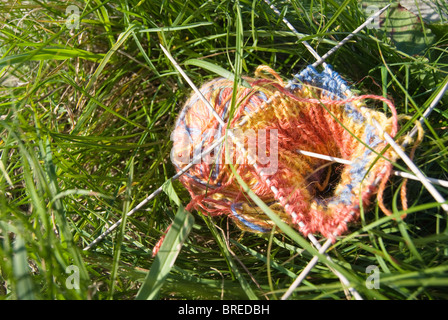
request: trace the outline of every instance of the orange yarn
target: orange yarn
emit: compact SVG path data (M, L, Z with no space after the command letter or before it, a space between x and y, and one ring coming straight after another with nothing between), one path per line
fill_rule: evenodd
M211 215L229 215L241 229L253 232L268 232L274 223L245 195L229 168L231 164L252 191L286 222L305 234L318 233L333 240L347 230L347 224L358 217L360 206L369 204L380 183L380 198L397 156L381 138L382 134L370 123L373 118L383 126L384 131L393 137L397 131L397 115L393 104L383 97L368 95L356 97L346 96L345 83L334 71L327 69L320 73L309 67L285 85L279 75L268 67L262 66L256 70L256 79L246 78L252 88L238 87L234 113L230 114L232 106L233 82L226 79L215 79L203 85L200 90L224 122L220 123L196 94L192 95L181 111L172 135L173 145L171 160L179 171L196 156L227 134L226 142L196 163L180 179L192 198L186 210L196 209ZM304 150L350 160L351 165L338 165L334 168L325 160L313 158L299 154L296 150ZM366 108L364 102L367 98L385 102L393 113L389 119L382 113Z

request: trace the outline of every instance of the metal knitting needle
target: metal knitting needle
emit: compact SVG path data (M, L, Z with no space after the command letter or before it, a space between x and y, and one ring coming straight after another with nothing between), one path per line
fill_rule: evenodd
M383 8L372 15L362 24L347 36L321 57L311 46L306 40L302 41L302 43L306 48L314 57L317 60L310 66L315 67L321 64L325 66L327 65L325 61L327 58L335 52L347 42L355 35L369 24L376 18L382 14L392 4L388 4ZM297 35L299 34L292 24L291 24L284 16L282 20L291 31ZM264 0L276 14L281 17L280 11L272 4L271 4L269 0ZM298 37L299 39L302 37Z
M356 34L364 28L369 24L376 18L382 14L391 4L387 5L383 8L375 13L371 16L362 24L356 29L352 32L335 46L314 63L313 62L312 66L315 67L322 63L332 54L348 41Z
M162 51L166 54L169 59L184 78L187 82L209 108L212 113L219 123L224 126L225 124L221 118L211 106L209 106L210 104L178 64L172 57L168 51L162 46L161 47ZM225 135L219 139L209 148L197 156L186 166L172 177L171 176L171 180L175 180L177 179L191 168L195 162L200 160L204 156L211 152L216 147L225 140ZM113 224L105 231L83 249L85 252L89 250L96 245L119 226L122 224L122 220L121 218ZM126 214L127 217L132 216L136 212L141 209L144 205L150 201L163 191L162 185L152 193L135 207ZM313 244L314 243L320 246L317 240L313 239ZM246 118L240 122L240 126L248 119ZM228 134L232 135L231 130Z
M135 208L127 214L130 215L134 212L140 208L147 202L153 198L159 193L160 193L162 189L160 188L157 190L145 200ZM172 179L176 179L191 167L191 164L189 167L185 167L183 171L180 172L176 175L172 177ZM103 238L115 228L112 228L111 226L111 230L100 239L98 240L100 240ZM221 142L222 142L222 138L221 141L220 141L215 144L217 145ZM121 223L119 222L117 223L115 227L119 225ZM209 149L213 149L215 147L213 146ZM202 153L202 155L208 152L206 152L206 151ZM87 251L89 247L86 247L85 250L87 249ZM316 63L317 66L320 63ZM94 245L94 243L90 244L93 245Z
M446 77L444 86L442 88L432 102L425 111L422 116L419 120L420 124L423 125L425 120L433 110L435 107L439 102L447 90L448 88L448 80ZM414 127L408 135L412 137L416 134L417 130L417 129L416 125ZM403 142L403 147L407 145L406 141L404 144Z
M414 174L426 188L437 202L441 203L441 206L444 211L448 212L448 205L445 200L441 195L434 187L429 180L413 162L388 133L384 131L380 124L374 119L371 120L375 126L383 135L386 140ZM364 23L354 31L358 32L369 23L382 12L387 9L391 5L388 5L373 15ZM338 44L312 65L317 65L324 62L323 57L327 58L331 54L337 49L341 46ZM427 116L432 111L436 104L437 103L432 103L425 113ZM347 94L351 96L352 94L349 88L344 85L342 87ZM438 96L440 100L447 88L447 83ZM351 38L352 33L340 42L341 45L348 41L347 38ZM368 115L369 113L368 109L362 106L361 111ZM309 52L314 56L316 52L313 50ZM434 102L438 102L436 98ZM424 121L422 118L420 121ZM308 50L308 46L306 46Z
M202 99L204 103L208 106L208 102L199 90L180 67L177 63L162 45L160 45L162 50L188 83L193 89ZM174 180L178 178L191 168L196 161L201 159L203 155L210 153L216 147L225 139L225 135L215 142L212 146L192 160L191 162L175 175L170 179ZM103 233L91 243L82 250L88 250L102 240L122 223L122 219L120 219L110 227ZM131 216L148 202L163 191L162 186L161 186L145 199L141 202L134 208L125 215L127 216ZM209 108L212 113L217 120L221 125L225 126L224 122L216 112L213 108ZM232 134L231 132L228 133Z
M318 256L314 256L307 265L302 271L299 275L294 281L293 283L283 295L280 300L286 300L294 291L301 283L305 278L318 261ZM319 251L320 254L325 254L326 250L327 251L331 244L331 240L328 239L321 247L318 251ZM344 281L344 285L348 286L349 284ZM352 294L357 295L357 293L355 290ZM358 300L362 300L361 296L360 298L359 296ZM349 290L351 289L350 287Z
M300 150L296 150L296 152L303 155L312 157L338 163L347 165L351 165L353 162L349 160L339 158L308 151ZM393 171L394 175L418 181L420 181L420 179L414 175L405 172L399 171ZM427 178L431 183L435 184L448 188L448 181L440 179L432 178Z
M302 41L303 44L307 49L315 58L317 60L321 60L321 58L319 54L314 50L308 42L304 40L305 41ZM292 24L284 17L283 17L282 21L286 24L291 31L298 36L299 34ZM276 14L281 18L281 14L279 10L272 4L271 4L269 0L265 0L265 1ZM326 64L324 63L326 62L322 61L320 62ZM298 37L299 39L302 37Z
M413 162L408 156L394 140L388 133L384 131L380 124L374 119L371 119L373 123L380 132L382 132L385 139L391 146L400 157L406 164L411 171L418 177L420 181L426 188L437 202L441 204L442 209L448 213L448 205L445 200L437 190L431 183L429 180ZM366 108L362 107L366 113L369 114Z
M311 47L307 41L301 41L307 49L317 60L317 61L311 65L315 67L322 63L326 67L325 59L327 58L348 41L358 32L361 30L389 7L389 5L373 15L368 19L360 26L356 29L349 35L341 41L333 48L322 57ZM314 266L318 259L315 256L310 263L309 268L302 272L302 277L299 276L282 298L286 300L293 291L301 282L306 275ZM298 35L297 31L284 16L283 21L294 34ZM268 1L270 0L264 0L270 7L278 16L282 16L281 15L277 8ZM318 250L321 250L320 245L314 237L315 236L311 235L311 240ZM350 287L350 291L355 297L355 298L360 300L362 299L360 295L354 289ZM344 279L343 283L347 285L348 281L343 277L339 279ZM327 254L326 256L330 261L331 259ZM323 252L327 251L325 249Z

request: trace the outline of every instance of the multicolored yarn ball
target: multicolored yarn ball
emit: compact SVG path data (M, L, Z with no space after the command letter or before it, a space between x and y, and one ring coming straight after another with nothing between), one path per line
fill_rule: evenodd
M255 73L255 77L243 79L249 86L238 85L233 106L234 82L223 78L215 79L204 84L200 90L223 121L218 121L213 113L196 93L189 98L178 117L172 136L173 144L171 159L178 172L219 139L225 140L207 156L195 161L193 166L179 178L192 197L186 210L196 209L212 216L227 215L243 230L254 232L269 232L274 224L245 193L232 172L230 162L249 188L287 223L306 236L310 233L322 235L333 240L347 230L347 224L357 220L361 207L369 204L380 186L387 181L397 156L382 138L383 131L394 137L397 131L397 116L393 104L385 98L373 95L351 96L344 80L328 66L321 73L309 66L286 84L270 67L260 66ZM365 103L366 99L380 100L388 105L392 113L391 117L367 107ZM344 159L348 164L338 164L304 155L299 151L308 151ZM384 131L380 130L372 123L373 119L381 125Z

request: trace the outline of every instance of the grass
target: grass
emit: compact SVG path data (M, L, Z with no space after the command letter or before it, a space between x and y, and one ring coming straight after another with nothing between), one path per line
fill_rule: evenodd
M237 75L251 75L259 64L268 64L286 79L314 61L306 49L264 2L254 1L98 1L70 2L78 7L81 18L79 28L67 29L66 1L1 2L0 53L0 298L5 299L279 299L312 257L309 242L293 231L263 235L242 233L225 218L213 219L196 212L187 213L182 209L189 203L189 195L178 182L169 180L175 173L169 159L171 145L170 134L175 118L191 90L162 52L159 43L164 45L198 86L226 70ZM399 188L403 179L394 176L388 186L386 203L394 212L394 217L386 217L376 205L362 212L361 220L330 248L334 268L342 272L365 299L448 299L448 235L446 214L419 182L408 181L409 212L404 220L400 219ZM352 86L355 92L385 95L393 100L400 113L412 118L401 123L403 135L434 99L437 88L448 77L448 22L405 26L401 11L399 20L386 29L366 29L327 60ZM311 45L322 55L365 20L363 8L355 0L295 1L275 4ZM414 160L418 167L430 177L447 179L448 100L446 94L425 123L425 139L417 150ZM318 263L291 299L346 299L344 288L326 264ZM152 257L152 250L172 220L180 227L167 236L166 256ZM126 221L88 253L81 250L121 217ZM164 183L164 191L134 215L126 218L126 213ZM380 273L380 288L367 289L367 266L378 266ZM414 42L422 48L418 53L408 51ZM439 1L438 11L448 13L448 7ZM447 189L436 187L444 197L448 197ZM406 171L406 166L398 161L397 168Z

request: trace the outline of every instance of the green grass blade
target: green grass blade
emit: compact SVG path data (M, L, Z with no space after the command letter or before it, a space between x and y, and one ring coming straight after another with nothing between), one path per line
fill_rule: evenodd
M111 273L109 298L112 300L114 296L115 284L118 273L119 266L123 240L126 230L127 213L130 209L130 200L132 197L132 184L134 176L134 162L133 158L131 158L128 171L128 180L126 188L126 199L123 205L123 209L121 218L122 220L119 231L116 238L114 252L113 263L113 267Z
M165 238L158 252L141 288L140 289L136 298L138 300L149 300L156 299L161 288L172 268L181 249L183 244L191 230L194 223L194 217L182 207L180 207L176 215L172 225Z
M104 4L108 2L100 3L102 2L98 0L94 0L98 7L96 8L99 10L95 10L96 13L98 18L101 22L101 24L104 28L106 32L106 36L107 36L111 45L115 44L114 43L114 39L112 34L111 21L110 21L108 12Z
M176 31L195 28L200 27L213 25L213 23L211 22L201 22L192 24L185 25L166 27L155 28L143 29L138 32L165 32Z
M204 220L207 224L209 228L216 240L228 264L230 270L234 276L239 282L242 288L250 300L258 300L256 293L252 289L248 282L240 271L228 247L225 242L225 240L221 234L218 231L211 221L210 217L204 217Z
M183 206L182 205L181 201L175 190L172 184L172 180L170 179L169 178L162 186L162 188L163 190L172 201L179 207Z
M247 246L245 246L237 242L232 240L231 242L235 245L244 250L258 259L263 262L267 264L269 259L264 255L251 248ZM270 266L275 269L294 279L297 275L291 271L274 261L270 261Z
M344 13L347 9L346 7L353 1L351 0L345 0L344 3L340 4L336 3L332 1L328 1L337 9L336 11L329 21L325 24L325 27L323 31L325 32L336 22L340 15Z
M7 56L1 59L0 60L0 68L9 65L31 61L54 60L63 60L75 58L80 58L86 60L97 61L105 56L102 54L89 52L84 50L71 48L69 49L65 48L53 47L48 47L44 48L40 48L26 53L14 55Z
M14 252L12 265L13 267L13 273L16 280L16 293L17 299L22 300L35 300L34 288L32 282L31 276L29 270L26 248L24 239L17 233L16 236L13 247L13 252Z
M120 34L116 42L112 47L106 54L96 70L89 81L85 89L88 92L96 81L102 72L105 67L109 62L114 53L120 48L127 39L134 31L135 28L137 28L137 25L130 25L124 32Z
M234 80L235 78L235 74L217 65L203 60L197 59L191 59L184 62L185 65L194 65L202 68L212 72L222 77L230 80ZM241 84L247 88L251 88L250 84L246 81L243 79L241 79Z

